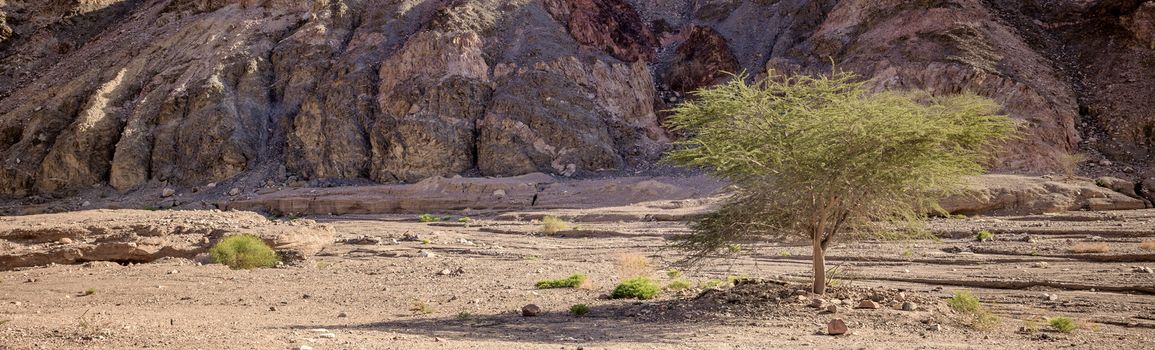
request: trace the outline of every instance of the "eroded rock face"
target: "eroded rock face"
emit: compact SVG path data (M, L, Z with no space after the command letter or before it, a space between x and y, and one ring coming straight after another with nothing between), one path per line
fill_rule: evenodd
M877 89L923 89L940 94L970 91L995 98L1025 125L1023 138L1008 145L996 166L1002 172L1055 173L1070 153L1082 152L1114 162L1095 171L1135 181L1155 165L1155 71L1152 67L1155 3L1135 1L1062 1L1044 6L1031 2L963 0L938 1L794 0L773 1L589 0L470 0L390 2L374 0L141 1L137 0L50 1L4 0L0 6L0 192L6 196L62 195L105 184L125 192L160 183L188 187L234 179L371 180L379 182L416 182L429 177L463 174L516 175L534 172L575 175L625 169L654 161L668 142L655 113L672 106L657 97L657 85L680 93L724 81L723 71L814 73L836 68L857 71Z

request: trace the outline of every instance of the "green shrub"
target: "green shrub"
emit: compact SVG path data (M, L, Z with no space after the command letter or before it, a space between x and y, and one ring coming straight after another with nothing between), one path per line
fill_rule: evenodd
M569 311L573 316L580 317L586 315L589 311L589 307L585 304L576 304L572 305Z
M998 325L999 321L998 317L984 308L981 304L978 298L968 291L955 291L954 296L947 301L948 306L955 311L961 314L961 321L966 325L977 330L989 330Z
M657 296L660 292L660 288L657 283L646 277L635 277L624 281L616 286L611 295L612 299L620 299L631 298L643 300L651 299Z
M1068 317L1056 317L1048 320L1049 325L1060 332L1065 333L1071 333L1079 327L1074 320Z
M460 223L468 223L472 222L472 219L468 217L462 217L457 220Z
M546 280L538 281L534 286L539 289L564 288L576 288L580 287L587 282L588 278L582 274L575 274L566 278L551 280Z
M976 236L976 240L981 242L985 241L989 241L993 240L994 236L994 235L991 231L987 230L984 229L979 231Z
M234 269L249 269L275 266L280 259L274 250L258 237L251 235L237 235L224 238L209 250L214 262L226 265Z
M445 220L444 219L444 218L437 216L436 216L429 214L423 214L418 217L418 221L422 223L436 222Z
M676 291L688 289L692 286L690 282L684 279L675 279L667 285L666 289Z
M704 289L708 289L717 287L721 286L724 282L720 280L716 279L712 279L699 283L699 287Z
M682 275L681 271L675 268L674 268L667 271L667 276L672 279L674 279L678 278Z
M88 296L92 295L96 293L96 289L94 288L88 288L88 289L84 291L83 296Z

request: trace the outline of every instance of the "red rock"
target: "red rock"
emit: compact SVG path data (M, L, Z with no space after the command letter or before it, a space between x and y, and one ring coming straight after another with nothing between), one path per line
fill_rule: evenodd
M830 321L829 320L827 334L833 336L846 334L849 330L844 320L840 319L834 319Z

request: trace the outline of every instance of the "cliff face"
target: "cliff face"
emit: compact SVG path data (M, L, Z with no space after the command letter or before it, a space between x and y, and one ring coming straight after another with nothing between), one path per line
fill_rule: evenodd
M368 179L380 182L410 182L437 175L514 175L539 171L569 176L640 167L657 159L669 139L660 126L660 111L685 98L685 92L728 79L724 72L821 72L837 66L861 73L880 89L926 89L940 94L971 90L1004 102L1009 114L1026 122L1029 132L1001 156L999 169L1025 173L1055 171L1070 153L1083 152L1112 165L1089 170L1152 178L1155 142L1155 3L1142 1L862 0L457 0L435 1L403 0L0 0L0 192L9 196L62 194L106 184L124 192L158 182L189 186L233 179L274 180Z

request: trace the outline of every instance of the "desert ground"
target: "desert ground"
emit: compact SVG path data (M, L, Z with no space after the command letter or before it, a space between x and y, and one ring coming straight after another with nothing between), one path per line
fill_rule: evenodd
M145 210L111 209L4 218L0 223L6 267L0 273L0 349L752 349L803 348L1034 349L1038 348L1143 349L1155 347L1155 249L1141 242L1155 240L1155 210L1085 211L1032 215L937 218L928 224L936 238L909 240L866 239L841 242L829 252L828 262L835 271L831 289L825 297L806 293L811 271L808 245L789 242L745 247L732 258L690 266L675 265L685 253L668 248L668 238L689 232L684 220L713 203L698 192L677 192L673 198L607 206L579 205L569 208L433 211L445 221L420 222L416 213L283 216L212 210ZM200 231L201 226L253 231L272 238L298 228L311 237L331 237L331 244L303 250L305 256L268 269L236 270L210 263L195 249L228 230ZM665 286L674 280L688 280L690 288L665 291L654 300L612 300L605 297L624 276L647 275ZM1000 320L991 329L975 330L945 303L958 290L972 291ZM589 275L590 285L569 289L536 289L535 282L577 274ZM86 261L118 250L99 247L128 239L137 253L119 261ZM1057 332L1045 320L1061 316L1073 318L1079 328L1069 333ZM569 221L558 232L546 232L540 220L549 214ZM828 336L828 321L837 318L847 322L849 334ZM588 305L589 313L578 318L568 311L575 303ZM530 303L541 307L539 316L523 317L521 309ZM984 229L994 234L994 240L977 242L974 235ZM837 309L834 313L811 306L816 298ZM879 309L857 308L864 298L879 302ZM33 240L38 232L58 232L51 240ZM148 244L170 246L169 250L145 248Z

